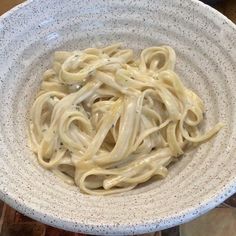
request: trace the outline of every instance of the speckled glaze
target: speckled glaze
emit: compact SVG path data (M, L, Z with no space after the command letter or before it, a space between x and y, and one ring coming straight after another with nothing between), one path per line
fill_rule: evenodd
M52 0L48 1L34 0L20 5L0 18L0 198L24 214L50 225L72 231L103 235L128 235L155 231L188 221L204 213L219 204L236 191L236 90L236 26L218 12L195 0L127 0L95 0ZM53 52L59 49L70 50L109 44L113 42L124 42L126 46L139 50L152 45L169 44L176 50L177 56L176 70L188 86L196 91L205 100L206 112L205 127L210 127L218 121L225 122L225 127L213 140L184 155L180 161L171 166L169 175L166 179L141 186L125 194L103 197L83 195L76 186L68 186L50 172L40 167L36 159L27 146L27 114L40 83L42 73L49 67Z

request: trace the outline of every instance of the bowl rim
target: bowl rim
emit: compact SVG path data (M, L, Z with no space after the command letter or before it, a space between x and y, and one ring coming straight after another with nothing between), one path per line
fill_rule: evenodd
M3 188L0 188L0 199L19 212L33 219L54 227L66 230L91 234L95 234L97 230L99 230L104 227L106 235L116 235L121 233L125 235L132 233L133 234L137 234L151 232L155 231L156 226L158 226L158 230L162 230L168 228L184 223L188 222L204 214L217 206L231 196L236 192L236 175L225 185L223 189L220 189L212 194L204 194L204 200L197 204L197 200L191 207L186 207L180 212L165 218L165 222L161 222L156 219L153 219L149 221L134 223L130 222L126 224L117 225L112 222L108 225L102 225L98 223L86 223L86 225L77 221L77 219L61 218L57 217L42 210L39 206L35 209L29 201L27 204L21 199L16 197L13 192L9 193L3 191ZM212 7L198 0L189 0L189 2L204 8L208 11L212 13L217 17L223 20L236 31L236 24L220 12ZM11 16L16 12L33 3L41 1L39 0L26 0L26 1L17 5L0 16L0 24L7 18ZM194 214L194 212L198 212L198 214ZM34 214L31 213L33 210Z
M155 219L149 221L134 223L130 222L126 224L122 224L118 226L112 222L108 225L102 225L98 223L87 223L85 224L78 222L75 218L73 223L72 219L63 218L59 218L47 212L39 209L41 207L35 208L31 207L29 203L27 206L23 199L17 198L14 197L14 194L4 194L0 189L0 199L13 208L19 212L35 220L54 227L65 230L71 231L75 231L74 225L76 224L76 232L91 234L96 234L96 231L102 228L106 229L106 235L125 235L136 234L151 233L155 231L156 226L158 226L158 231L176 226L181 224L186 223L204 214L213 209L230 197L236 192L236 177L235 177L224 186L224 190L220 189L212 195L206 194L204 197L205 200L200 203L196 203L195 206L190 207L186 207L183 211L174 215L165 218L165 222L161 222ZM31 213L33 209L34 214ZM198 212L197 215L193 213ZM148 230L146 226L147 226L148 224Z

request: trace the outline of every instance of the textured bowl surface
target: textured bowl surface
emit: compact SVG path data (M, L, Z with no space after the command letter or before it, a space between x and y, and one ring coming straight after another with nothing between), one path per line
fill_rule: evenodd
M216 206L236 191L236 126L235 122L236 108L236 26L219 13L200 2L193 0L144 0L104 0L80 0L55 0L45 1L36 0L26 2L0 18L0 162L0 198L21 212L44 223L68 230L95 234L122 235L155 231L188 221L202 214ZM39 85L43 71L50 66L53 52L59 49L69 50L82 49L87 47L107 45L113 42L121 42L137 51L148 46L164 44L172 45L178 55L176 69L186 85L198 93L205 103L206 111L205 127L211 127L219 121L226 123L224 129L211 141L184 155L181 160L170 168L170 173L166 179L144 185L125 194L103 197L83 195L76 186L68 186L50 172L40 167L36 159L27 146L27 115Z

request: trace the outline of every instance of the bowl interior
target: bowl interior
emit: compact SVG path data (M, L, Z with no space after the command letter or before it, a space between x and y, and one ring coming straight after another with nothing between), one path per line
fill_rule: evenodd
M49 224L75 231L115 234L123 232L130 233L134 232L139 233L161 229L191 219L217 204L235 191L235 185L229 186L236 177L236 162L233 157L235 134L235 93L234 89L236 69L235 44L231 39L236 36L235 27L227 19L200 3L192 0L190 5L184 1L115 1L60 1L40 2L36 0L28 3L3 18L0 22L0 36L3 45L0 50L0 108L1 131L0 138L1 158L0 163L3 167L0 174L1 180L1 197L24 213ZM32 104L40 83L43 72L50 67L54 50L75 50L102 46L123 41L125 47L133 48L137 53L145 47L167 44L175 49L177 56L176 70L185 85L195 91L204 101L206 110L204 123L202 129L208 129L219 121L225 123L224 129L212 140L187 153L176 163L170 167L169 175L163 180L149 182L127 193L105 197L88 196L80 193L76 186L68 186L50 172L40 167L35 157L28 148L27 125L29 108Z

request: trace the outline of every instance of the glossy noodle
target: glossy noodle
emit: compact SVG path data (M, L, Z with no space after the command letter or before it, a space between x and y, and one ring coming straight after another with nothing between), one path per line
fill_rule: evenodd
M122 49L120 44L115 44L104 48L89 48L82 51L59 51L55 53L52 69L47 70L44 74L41 86L30 112L30 119L29 132L32 150L36 153L40 165L52 171L67 183L77 185L83 193L97 195L103 195L123 192L133 189L139 184L147 181L154 176L161 178L165 177L168 173L167 167L188 149L212 138L223 126L219 123L205 133L201 132L199 126L203 120L204 105L201 99L191 90L185 87L178 76L174 71L176 56L174 50L168 46L152 47L144 49L139 57L135 57L132 49Z

